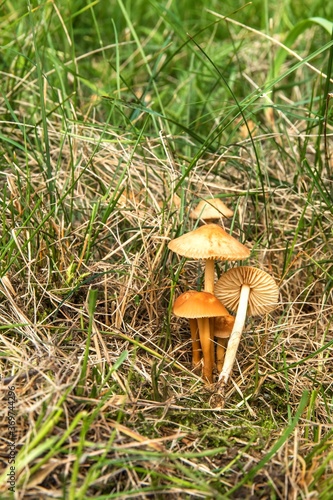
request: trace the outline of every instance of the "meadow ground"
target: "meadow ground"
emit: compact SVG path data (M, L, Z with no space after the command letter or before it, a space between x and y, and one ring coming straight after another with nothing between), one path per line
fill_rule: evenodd
M95 1L23 2L3 2L1 15L0 228L0 497L6 499L214 498L219 499L331 499L333 494L332 286L333 282L332 125L332 5L323 1L284 1L283 6L259 0L250 3L207 1ZM169 240L196 227L189 212L202 198L220 197L235 213L222 223L252 251L249 259L241 263L219 262L216 267L217 276L234 265L249 264L271 273L280 287L279 305L270 315L247 320L224 410L210 407L211 390L191 368L191 349L188 322L172 315L173 299L183 291L202 288L203 262L183 259L168 250Z

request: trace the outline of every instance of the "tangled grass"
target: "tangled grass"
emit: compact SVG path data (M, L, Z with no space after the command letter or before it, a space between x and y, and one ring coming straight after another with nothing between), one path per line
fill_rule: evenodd
M0 481L1 498L45 499L124 498L329 498L332 494L332 274L332 165L329 141L332 135L328 96L324 122L317 119L324 104L320 82L310 80L311 69L299 63L292 75L303 76L288 93L285 88L275 90L276 107L265 105L256 109L260 91L249 110L244 97L240 113L226 101L223 111L229 117L223 126L222 112L214 115L209 97L186 128L175 110L188 80L178 82L168 121L149 105L157 99L151 86L139 103L94 94L87 98L78 81L78 96L66 95L61 84L61 63L52 70L41 60L32 70L19 73L19 56L7 72L2 101L1 211L0 352L1 388L0 459L3 465ZM232 219L219 221L252 251L247 263L265 270L275 278L280 288L279 307L268 316L248 321L223 411L209 407L211 391L191 369L191 346L187 322L172 315L174 296L189 289L200 289L203 278L201 262L181 259L167 250L168 240L195 227L188 212L201 199L218 195L235 211ZM267 70L256 35L238 54L240 66L257 55L258 67L248 67L248 81ZM15 392L15 493L9 490L8 471L12 437L9 433L9 391ZM147 46L141 41L134 55L119 63L124 74L134 60L140 86L145 60L140 51ZM157 95L162 102L167 88L175 83L173 74L162 73L164 58L158 67L163 79ZM94 71L101 77L105 68L96 55ZM216 276L235 263L217 263ZM125 33L122 43L132 46L136 38ZM233 33L233 41L245 42L244 32ZM188 56L180 51L172 53L175 63ZM158 36L158 30L146 39L147 45ZM75 60L79 74L82 70L78 55ZM49 44L48 58L56 57ZM62 4L58 16L65 18Z

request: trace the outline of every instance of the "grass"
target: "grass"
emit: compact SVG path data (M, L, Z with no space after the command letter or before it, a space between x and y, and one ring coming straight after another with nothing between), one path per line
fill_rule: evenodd
M93 2L4 2L1 16L0 227L0 291L1 459L0 482L1 498L45 499L194 498L330 499L333 493L332 298L333 268L332 233L332 81L332 7L323 1L283 2L283 8L258 0L251 3L204 1L197 8L190 2L127 1ZM172 315L173 299L184 290L200 288L203 278L200 263L181 259L167 250L168 240L194 227L188 212L200 199L219 195L234 211L234 218L225 222L227 229L251 249L250 263L274 275L280 287L280 306L269 316L248 321L224 410L216 410L209 405L211 392L191 370L189 326ZM13 448L16 493L10 491L7 477ZM234 263L217 264L218 275ZM15 415L15 444L10 423Z

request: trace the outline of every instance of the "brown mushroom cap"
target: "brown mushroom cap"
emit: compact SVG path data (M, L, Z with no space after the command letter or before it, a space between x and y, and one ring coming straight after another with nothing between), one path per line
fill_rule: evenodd
M219 317L214 318L214 337L220 338L223 339L229 338L235 321L235 317L231 315L228 314L227 316Z
M229 314L225 307L221 303L213 294L207 292L187 291L179 296L174 302L173 313L177 316L187 318L207 318L221 316L228 316Z
M200 201L196 208L191 211L189 217L195 219L209 220L218 219L224 217L233 217L233 211L228 208L219 198L211 198L204 200Z
M216 224L207 224L181 236L169 242L168 248L179 255L189 258L200 259L242 260L248 258L250 254L250 250Z
M279 290L275 281L268 273L256 268L248 266L240 266L229 270L221 276L215 285L214 293L225 306L233 311L237 311L242 285L248 285L250 289L248 304L248 314L254 316L262 315L276 308L278 303Z

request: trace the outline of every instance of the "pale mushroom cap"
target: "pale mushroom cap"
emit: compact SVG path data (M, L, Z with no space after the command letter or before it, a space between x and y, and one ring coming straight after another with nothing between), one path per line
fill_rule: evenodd
M229 313L223 305L213 294L207 292L189 291L182 294L175 300L173 308L173 313L177 316L190 319L193 318L206 318L229 315Z
M219 198L211 198L209 199L200 201L196 208L191 211L189 216L194 219L211 220L218 219L222 217L233 217L233 211L228 208Z
M250 250L216 224L207 224L181 236L169 242L168 248L179 255L189 258L202 259L240 260L248 258L250 254Z
M250 286L250 291L248 305L248 314L254 316L262 315L276 308L278 304L279 289L273 278L268 273L256 268L248 266L240 266L231 269L222 275L215 285L214 293L225 306L233 311L237 311L241 291L241 287L245 284Z
M228 316L218 317L214 318L214 337L223 338L229 338L231 334L235 321L235 317L231 315L226 315Z

